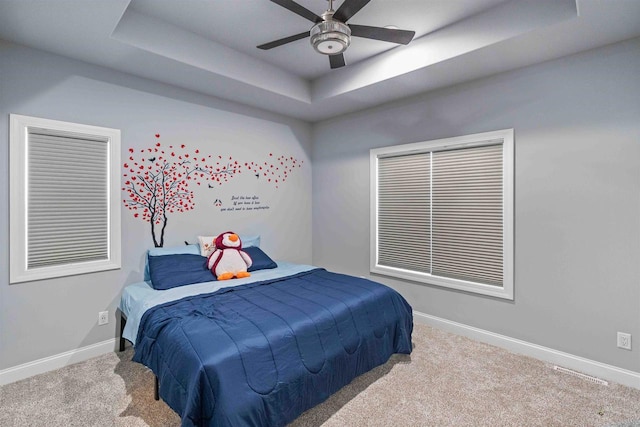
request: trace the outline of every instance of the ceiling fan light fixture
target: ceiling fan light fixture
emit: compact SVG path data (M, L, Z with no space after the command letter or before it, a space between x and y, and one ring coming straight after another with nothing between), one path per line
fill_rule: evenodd
M358 11L368 4L370 0L343 0L337 11L333 9L333 0L328 0L329 6L327 10L319 16L293 0L270 0L273 2L314 23L310 31L297 34L257 46L260 49L267 50L308 37L310 37L310 43L316 52L328 56L331 69L341 68L347 65L343 54L350 45L351 36L406 45L415 37L415 31L400 30L390 25L386 27L375 27L363 25L346 24Z
M347 24L333 20L325 20L315 25L310 31L310 43L317 52L327 55L334 55L342 53L350 46L351 31Z

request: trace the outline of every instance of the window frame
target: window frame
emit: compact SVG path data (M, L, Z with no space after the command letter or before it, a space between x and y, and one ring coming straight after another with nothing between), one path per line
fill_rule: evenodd
M120 149L121 143L120 130L109 128L47 119L14 114L10 114L10 196L10 215L9 219L10 231L10 264L10 284L118 269L121 268L121 238L120 199ZM28 269L28 226L27 222L28 202L28 138L29 128L40 128L56 131L71 132L108 138L107 180L108 208L108 257L104 260L74 262L52 266Z
M370 272L387 276L453 289L510 300L514 300L514 153L514 130L509 128L501 130L454 137L378 148L370 150ZM377 201L378 193L378 159L384 157L466 148L494 145L502 140L503 206L503 287L464 280L438 276L427 273L386 266L378 264L378 205Z

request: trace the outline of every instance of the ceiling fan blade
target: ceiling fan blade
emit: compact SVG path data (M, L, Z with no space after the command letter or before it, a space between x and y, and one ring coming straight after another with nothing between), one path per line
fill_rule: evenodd
M351 31L351 35L359 37L385 41L405 45L412 41L415 34L415 31L402 30L396 29L349 24Z
M316 23L322 21L322 18L306 8L291 0L270 0L273 2L307 19L312 22Z
M309 31L301 33L287 37L267 43L257 46L257 48L264 50L268 50L288 43L305 38L310 36L310 32Z
M346 65L345 61L344 56L341 52L340 54L332 55L329 56L330 65L331 69L335 69L338 68L343 67Z
M347 21L361 9L368 4L370 0L345 0L344 2L338 9L333 16L333 18L344 23Z

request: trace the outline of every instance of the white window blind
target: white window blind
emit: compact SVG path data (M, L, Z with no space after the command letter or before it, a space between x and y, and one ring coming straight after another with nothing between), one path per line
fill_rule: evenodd
M433 152L433 209L432 218L433 240L433 274L502 286L503 248L503 229L502 145Z
M10 149L10 169L10 279L12 283L120 268L120 233L119 180L120 131L112 129L11 114Z
M371 271L412 280L506 298L513 299L512 258L513 227L512 223L513 129L371 150L372 209Z
M379 263L388 266L425 272L431 272L431 242L429 217L430 207L430 153L414 155L382 158L379 163L378 176L378 198L379 212L378 219Z
M108 233L108 138L37 128L28 128L28 240L28 268L108 259L109 238Z

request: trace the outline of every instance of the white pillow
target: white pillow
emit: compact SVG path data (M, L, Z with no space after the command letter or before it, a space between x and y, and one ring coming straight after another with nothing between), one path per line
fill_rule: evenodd
M217 236L198 236L198 240L200 249L200 254L205 257L208 257L215 249L215 240Z
M208 257L215 249L215 239L217 238L217 234L216 236L198 236L198 240L200 248L200 254L205 257ZM239 235L240 239L242 243L242 247L260 247L260 235Z

